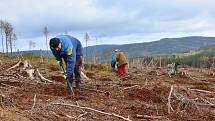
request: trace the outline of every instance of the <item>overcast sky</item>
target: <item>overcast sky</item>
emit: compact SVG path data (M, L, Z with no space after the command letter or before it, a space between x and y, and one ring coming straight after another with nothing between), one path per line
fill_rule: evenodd
M109 44L122 44L153 41L168 37L201 36L215 36L215 8L214 10L215 0L0 0L0 19L8 21L15 27L15 32L18 38L17 43L17 49L24 50L29 49L28 44L29 40L36 42L36 47L33 49L45 49L45 38L43 32L44 27L47 26L49 33L49 38L53 37L59 34L63 34L66 32L82 41L82 42L85 47L84 37L84 33L88 33L91 39L88 45Z

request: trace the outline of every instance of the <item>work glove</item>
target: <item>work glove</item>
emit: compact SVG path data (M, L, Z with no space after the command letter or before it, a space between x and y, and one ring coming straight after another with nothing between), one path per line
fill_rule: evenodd
M66 81L67 79L67 75L65 74L64 73L63 77Z
M61 67L63 64L63 62L61 61L57 61L57 62Z

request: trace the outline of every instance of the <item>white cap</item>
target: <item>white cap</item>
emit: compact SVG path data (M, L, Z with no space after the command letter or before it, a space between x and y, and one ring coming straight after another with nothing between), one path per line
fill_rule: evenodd
M116 52L121 51L118 49L113 50Z

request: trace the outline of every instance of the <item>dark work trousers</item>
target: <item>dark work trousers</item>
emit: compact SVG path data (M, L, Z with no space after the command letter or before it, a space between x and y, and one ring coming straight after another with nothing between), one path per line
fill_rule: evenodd
M75 76L76 82L76 88L80 88L81 78L80 72L81 70L80 71L82 64L82 57L80 56L76 56L76 63L74 68L74 72L73 70ZM73 73L70 78L71 79L67 79L67 88L72 87L73 79ZM67 62L67 57L65 56L63 56L63 58L65 62L66 64Z
M76 62L75 66L74 71L76 82L76 88L80 88L81 78L81 73L80 75L81 71L81 69L80 71L82 64L82 57L80 56L76 56Z

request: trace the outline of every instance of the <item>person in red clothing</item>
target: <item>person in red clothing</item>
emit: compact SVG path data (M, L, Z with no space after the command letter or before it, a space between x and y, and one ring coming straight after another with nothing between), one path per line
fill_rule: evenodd
M118 49L115 49L116 60L118 64L118 74L121 76L125 76L126 72L126 69L127 61L124 53Z

